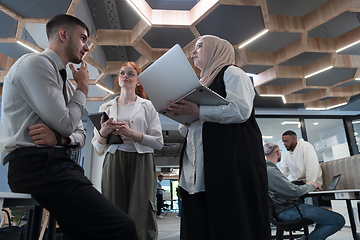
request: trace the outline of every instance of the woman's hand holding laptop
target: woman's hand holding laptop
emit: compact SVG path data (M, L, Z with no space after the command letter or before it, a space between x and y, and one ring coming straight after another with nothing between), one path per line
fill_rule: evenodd
M169 100L167 100L167 103L170 105L163 108L165 111L174 113L175 116L182 115L194 116L198 118L199 118L200 107L196 104L192 102L184 100L185 99L181 99L175 103Z

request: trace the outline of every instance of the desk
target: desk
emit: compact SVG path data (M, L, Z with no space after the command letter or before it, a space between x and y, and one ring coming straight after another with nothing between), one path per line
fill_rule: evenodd
M34 207L29 212L27 227L27 230L25 235L25 239L28 240L38 239L40 231L42 216L42 208L36 200L32 198L30 194L16 193L4 192L0 192L0 208L7 207L24 207L22 206L30 207Z
M32 206L39 205L36 200L33 199L30 194L17 193L7 192L0 192L0 206L1 208L5 207L18 206Z
M350 224L352 233L354 240L360 240L360 236L356 231L356 227L351 201L352 200L360 199L360 189L349 189L345 190L340 190L324 191L320 191L310 192L304 196L309 197L321 197L325 200L345 200L349 216Z

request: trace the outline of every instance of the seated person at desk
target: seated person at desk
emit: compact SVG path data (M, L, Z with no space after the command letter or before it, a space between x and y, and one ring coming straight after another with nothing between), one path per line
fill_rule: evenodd
M273 204L288 202L292 202L297 204L304 218L310 219L316 223L315 229L309 234L308 239L311 240L317 240L324 239L340 230L345 225L345 220L341 214L322 208L306 204L303 204L299 198L305 194L316 189L321 190L317 183L313 182L303 185L296 185L290 182L280 171L276 165L281 159L281 153L278 145L273 142L267 142L264 146L264 151L266 159L268 178L268 193ZM275 206L274 209L275 216L278 220L285 221L291 221L300 218L298 211L292 204L284 205Z
M309 143L303 140L302 138L297 142L297 136L295 132L289 130L283 133L282 138L284 145L288 151L285 155L280 167L280 170L287 178L290 174L295 184L300 185L307 183L316 182L321 188L322 184L322 171L319 164L316 152L313 146Z

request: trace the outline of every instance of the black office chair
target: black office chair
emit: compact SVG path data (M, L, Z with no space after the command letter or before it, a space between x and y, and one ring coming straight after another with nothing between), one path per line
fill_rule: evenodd
M309 233L308 226L314 223L312 220L304 218L303 217L298 207L295 203L289 202L284 203L272 204L270 201L270 221L276 228L276 240L281 240L285 239L283 237L284 231L288 231L289 233L289 239L292 240L296 237L301 237L299 236L293 236L292 233L294 231L299 231L303 228L304 234L307 237ZM291 204L295 206L299 213L301 219L297 220L291 221L282 222L277 220L274 215L274 206L283 205L289 205L287 204Z

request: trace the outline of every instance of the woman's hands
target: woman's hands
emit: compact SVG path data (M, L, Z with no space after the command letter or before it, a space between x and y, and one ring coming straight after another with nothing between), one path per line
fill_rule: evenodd
M138 142L141 142L143 138L143 134L131 129L128 123L123 121L119 121L121 122L113 122L112 124L114 128L115 126L115 130L112 134L119 135L124 139L125 138L131 139Z
M170 105L164 108L165 111L174 113L174 116L183 115L185 115L199 117L200 109L200 107L196 104L192 102L181 99L176 103L173 102L169 100L167 100L167 103Z
M98 140L101 144L106 144L106 139L111 133L115 135L120 135L123 139L126 138L131 139L135 141L140 142L142 141L143 137L142 133L140 133L130 128L129 124L126 122L122 121L118 122L114 121L114 118L110 118L106 121L104 121L104 117L102 115L101 120L101 130L100 128Z
M126 137L130 138L129 137L129 136L132 130L130 129L132 128L130 128L128 123L123 121L119 121L121 122L114 122L111 124L115 127L115 131L112 133L115 135L120 135Z
M110 118L106 121L104 121L104 115L101 116L101 122L100 120L101 125L101 129L100 129L99 133L102 138L107 138L109 134L113 132L115 129L112 123L114 119L115 118Z

